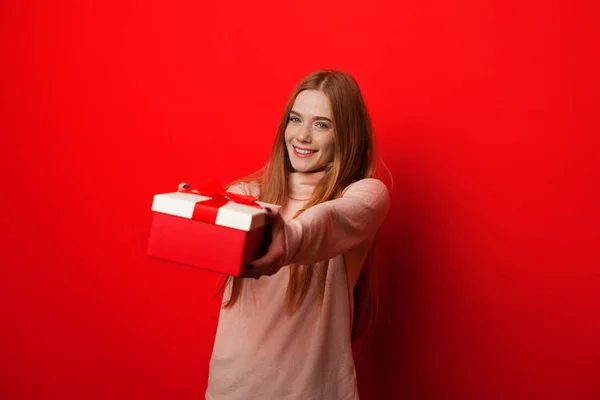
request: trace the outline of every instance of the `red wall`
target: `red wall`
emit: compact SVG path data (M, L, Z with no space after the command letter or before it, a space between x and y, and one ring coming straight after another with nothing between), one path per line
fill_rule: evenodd
M392 210L382 232L382 315L376 336L356 347L359 384L363 399L597 399L600 394L600 312L598 150L591 139L598 134L597 2L541 1L434 1L366 4L272 1L261 7L255 2L163 2L157 1L65 2L3 1L0 10L2 59L0 63L1 259L0 397L4 399L190 399L203 397L218 308L215 275L148 259L144 254L153 193L173 190L180 181L230 180L256 170L264 163L287 95L298 80L312 70L327 67L345 69L359 80L373 117L384 159L395 178Z

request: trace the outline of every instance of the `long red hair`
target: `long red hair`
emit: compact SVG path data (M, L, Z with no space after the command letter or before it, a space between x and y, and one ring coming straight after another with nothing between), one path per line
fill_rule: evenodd
M298 215L311 206L340 197L343 189L352 183L362 179L374 176L376 163L376 151L371 120L358 85L353 77L344 72L331 70L321 70L306 76L293 90L286 104L266 166L256 174L236 182L255 182L260 186L259 200L270 203L284 205L288 194L288 174L293 171L287 152L284 138L290 112L297 96L302 90L315 90L323 92L329 99L333 116L334 138L334 159L326 166L324 175L306 204L294 217ZM375 267L366 261L354 291L354 317L351 337L355 339L374 327L378 306ZM314 279L318 285L322 301L324 293L328 264L328 259L310 266L290 265L289 278L285 301L287 312L294 313L303 302ZM232 307L241 296L244 279L229 276L223 284L220 292L231 282L231 295L224 305L225 308Z

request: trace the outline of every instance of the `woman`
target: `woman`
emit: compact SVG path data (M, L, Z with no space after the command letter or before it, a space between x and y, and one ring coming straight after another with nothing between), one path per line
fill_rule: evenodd
M252 195L265 202L282 205L281 211L270 210L270 244L265 255L248 266L243 277L228 279L225 283L224 306L221 310L210 367L206 399L303 399L358 399L351 341L369 312L367 274L361 272L377 232L389 208L388 190L382 182L374 178L375 152L370 119L358 86L352 77L343 72L324 70L309 75L295 88L286 106L268 162L261 175L232 185L229 191Z

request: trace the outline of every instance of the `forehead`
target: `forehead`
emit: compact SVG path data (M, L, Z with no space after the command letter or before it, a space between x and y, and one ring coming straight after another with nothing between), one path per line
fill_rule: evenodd
M314 90L304 90L297 95L293 106L293 110L298 112L305 116L318 116L331 118L331 109L329 99L323 92Z

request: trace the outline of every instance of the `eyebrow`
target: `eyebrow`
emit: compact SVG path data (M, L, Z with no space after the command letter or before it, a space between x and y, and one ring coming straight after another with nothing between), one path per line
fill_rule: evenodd
M321 116L318 116L313 119L318 120L325 120L331 122L333 122L329 118ZM294 114L298 116L302 117L302 114L294 110L292 110L291 109L290 114Z

